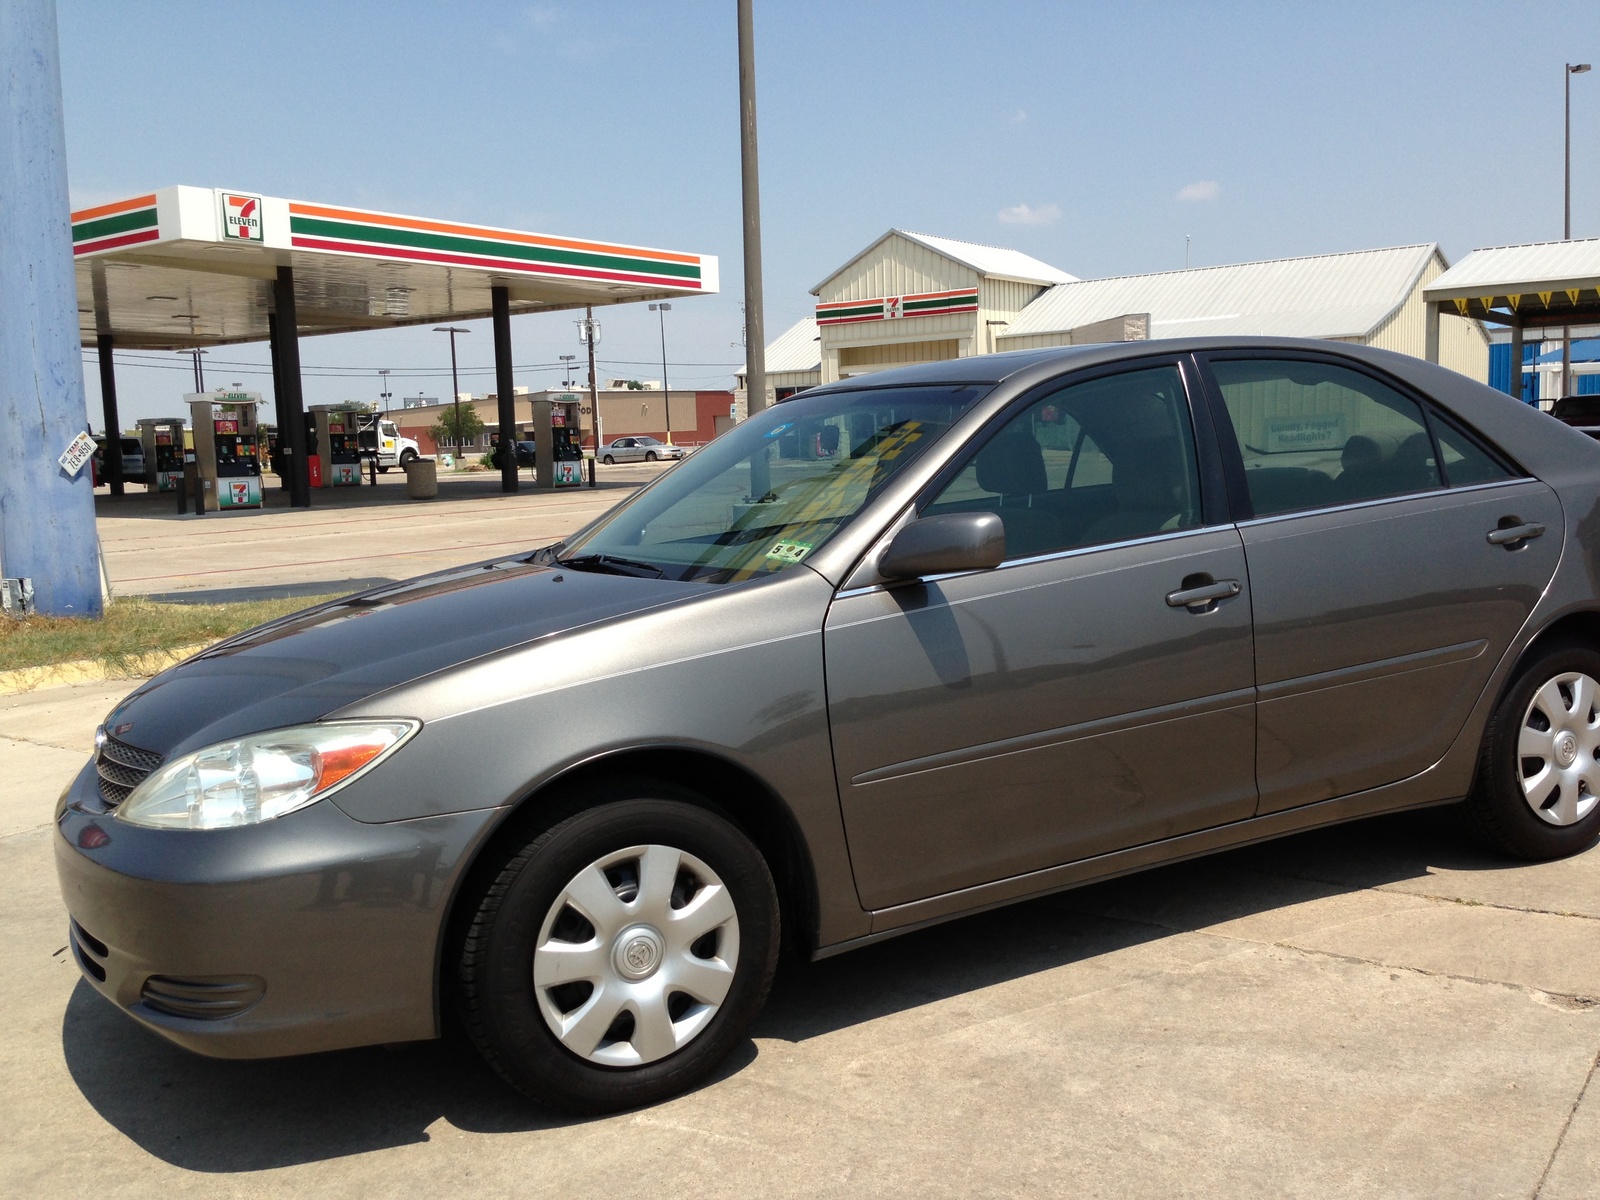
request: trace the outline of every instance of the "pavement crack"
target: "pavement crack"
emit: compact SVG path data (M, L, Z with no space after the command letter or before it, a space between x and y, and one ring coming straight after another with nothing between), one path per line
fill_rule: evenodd
M1268 945L1310 957L1318 957L1391 971L1401 971L1430 978L1435 978L1508 990L1532 996L1545 997L1570 1010L1587 1011L1600 1006L1597 998L1576 993L1559 992L1520 983L1437 970L1344 953L1300 946L1288 941L1263 942L1252 939L1234 939L1254 942L1258 945ZM1234 935L1216 934L1220 937L1231 937Z
M1374 890L1384 891L1389 894L1417 896L1425 899L1459 905L1466 907L1479 907L1503 911L1600 921L1600 914L1594 914L1579 912L1500 903L1446 895L1379 888Z
M1570 1108L1553 1148L1532 1194L1532 1200L1539 1200L1550 1173L1553 1168L1578 1112L1600 1066L1600 1052L1597 1053L1591 1063L1583 1085Z

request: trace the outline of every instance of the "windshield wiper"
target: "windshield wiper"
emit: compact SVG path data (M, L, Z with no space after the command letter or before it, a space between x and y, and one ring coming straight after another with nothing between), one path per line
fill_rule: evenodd
M581 570L591 570L633 577L664 577L666 573L662 568L654 564L601 553L596 553L563 558L559 558L555 561L563 567Z

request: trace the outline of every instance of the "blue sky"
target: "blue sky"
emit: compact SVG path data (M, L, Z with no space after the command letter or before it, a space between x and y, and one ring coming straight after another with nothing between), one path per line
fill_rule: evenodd
M1084 278L1181 267L1188 234L1194 266L1437 240L1453 262L1476 246L1560 238L1563 62L1600 60L1600 3L1107 3L755 1L768 339L811 310L808 289L891 226L1017 248ZM666 326L673 386L727 387L743 354L735 3L435 3L265 0L247 5L140 0L58 0L70 182L75 206L182 182L720 255L722 295L676 303ZM378 367L443 373L407 377L395 391L448 395L448 350L442 335L409 329L303 340L308 402L376 398ZM1573 80L1573 236L1600 236L1600 70ZM603 312L602 375L660 376L656 319L637 305ZM538 387L559 379L558 354L579 352L568 314L515 319L517 383ZM118 371L123 420L166 412L189 385L187 372L129 366ZM266 364L264 347L222 347L207 379L270 390L269 380L226 363ZM463 367L488 369L493 357L487 323L460 341ZM318 376L318 367L373 368L372 380ZM91 412L99 409L93 370L85 378ZM462 381L480 393L493 385L481 374Z

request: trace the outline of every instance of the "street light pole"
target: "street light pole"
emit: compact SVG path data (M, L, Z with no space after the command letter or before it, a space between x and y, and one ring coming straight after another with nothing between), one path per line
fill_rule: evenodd
M1566 63L1564 73L1564 114L1564 214L1563 241L1571 241L1571 122L1570 83L1572 75L1585 73L1591 70L1591 64L1585 63L1576 64ZM1561 384L1560 390L1563 397L1570 392L1571 356L1570 326L1564 324ZM1520 369L1520 364L1516 364L1515 369Z
M460 454L461 432L459 389L457 378L457 361L455 337L458 333L471 333L469 329L458 327L434 327L434 332L447 332L450 336L452 375L452 395L454 406L453 440L457 454Z
M381 383L380 398L382 402L382 409L385 415L388 415L389 407L390 393L388 389L387 377L390 373L390 369L379 369L378 372L381 378Z
M666 445L672 445L672 432L670 410L670 391L667 378L667 359L664 329L664 313L671 310L671 303L663 302L658 304L650 304L649 309L658 313L661 331L661 342L663 367L662 386L665 397L666 421Z
M562 386L565 388L570 388L574 385L571 376L571 365L577 356L570 354L563 354L558 356L563 362L563 382Z

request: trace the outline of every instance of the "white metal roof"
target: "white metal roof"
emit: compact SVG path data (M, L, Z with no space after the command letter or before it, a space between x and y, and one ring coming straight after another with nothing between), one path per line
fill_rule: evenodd
M1000 337L1061 332L1127 313L1150 313L1152 337L1258 335L1312 337L1356 337L1370 334L1405 301L1437 248L1434 243L1073 282L1057 285L1030 303Z
M1600 286L1600 238L1574 241L1550 242L1476 249L1428 285L1423 292L1430 301L1536 291L1569 287L1589 289Z
M903 237L978 272L981 276L1043 284L1052 284L1076 281L1076 277L1016 250L972 243L892 228L809 290L812 294L819 295L825 285L854 263L865 257L886 240L895 236Z
M803 318L766 346L765 369L768 374L820 370L821 358L818 326L814 317L808 316ZM748 373L746 368L740 371L741 375Z
M970 267L985 276L1037 283L1060 283L1075 282L1078 278L1017 250L979 244L903 230L893 230L903 236Z

